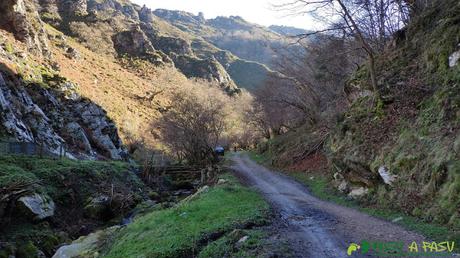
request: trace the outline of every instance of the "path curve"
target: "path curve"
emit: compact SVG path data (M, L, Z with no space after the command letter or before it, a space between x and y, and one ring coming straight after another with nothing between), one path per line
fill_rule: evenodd
M423 236L407 230L396 224L376 218L356 210L321 200L311 195L305 187L289 177L268 169L253 161L245 154L237 153L232 157L233 163L232 168L242 181L258 190L272 206L280 222L279 232L280 236L288 240L294 250L296 257L312 257L316 258L347 257L346 251L350 243L359 243L363 240L373 241L402 241L407 244L415 241L419 243L425 240ZM355 253L352 257L373 257L371 256L361 256Z

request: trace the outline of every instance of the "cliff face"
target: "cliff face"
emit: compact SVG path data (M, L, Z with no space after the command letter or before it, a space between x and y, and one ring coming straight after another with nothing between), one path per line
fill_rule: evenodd
M0 29L12 32L18 40L25 42L29 50L35 54L42 55L46 57L50 56L47 44L47 36L37 10L33 2L26 0L7 0L0 3L0 15L2 18L0 22Z
M45 151L52 155L60 155L65 148L68 157L73 158L93 159L98 158L121 159L126 157L126 153L123 149L114 123L106 116L106 112L100 107L91 101L80 96L77 92L77 85L56 74L52 73L49 69L36 63L27 57L19 57L14 53L9 53L0 49L0 58L2 65L0 71L0 120L2 127L0 136L6 140L25 142L33 142L43 147ZM34 70L41 70L37 74Z

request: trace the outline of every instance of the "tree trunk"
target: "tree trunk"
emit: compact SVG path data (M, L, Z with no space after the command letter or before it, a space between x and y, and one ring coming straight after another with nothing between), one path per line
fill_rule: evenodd
M380 99L380 94L377 83L376 75L375 62L375 58L374 53L372 49L368 43L367 43L358 26L349 12L347 7L343 4L342 0L337 0L337 1L341 7L344 12L345 16L350 22L352 27L351 29L355 31L354 33L356 38L360 41L363 48L366 52L368 54L369 60L369 67L372 87L374 92L374 95L377 100Z
M369 67L370 71L371 83L373 88L374 94L377 100L380 99L380 91L379 91L376 77L375 62L375 57L373 53L371 52L372 53L368 53L369 57Z

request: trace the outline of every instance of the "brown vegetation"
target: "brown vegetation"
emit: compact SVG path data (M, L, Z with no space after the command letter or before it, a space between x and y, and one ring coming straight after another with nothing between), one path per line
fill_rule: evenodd
M243 93L233 96L229 96L217 87L206 81L200 80L186 82L181 87L168 90L170 104L166 111L156 120L152 124L152 131L158 130L161 140L166 144L168 152L172 154L179 160L186 160L189 164L200 165L206 165L214 163L216 159L214 152L215 147L219 146L234 147L246 147L252 144L257 133L250 129L245 121L245 115L251 108L252 99L247 93Z

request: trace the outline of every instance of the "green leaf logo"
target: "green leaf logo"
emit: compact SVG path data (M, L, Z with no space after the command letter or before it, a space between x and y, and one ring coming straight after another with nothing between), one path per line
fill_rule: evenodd
M355 243L351 243L349 247L348 248L347 252L348 256L351 256L353 252L358 250L359 248L360 250L360 246L359 245Z

